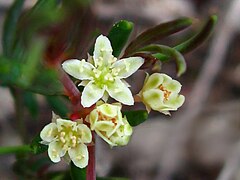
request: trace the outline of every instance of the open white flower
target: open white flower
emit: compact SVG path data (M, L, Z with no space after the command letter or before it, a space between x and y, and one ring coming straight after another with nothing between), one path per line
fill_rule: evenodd
M59 118L56 118L56 116L53 116L53 122L49 124L44 127L40 134L41 139L43 140L42 143L48 145L48 154L51 160L52 161L56 163L60 161L62 156L63 157L67 160L70 158L77 167L82 168L86 167L88 163L88 152L87 147L84 143L90 143L92 140L92 135L90 130L86 125L76 122Z
M172 110L177 110L184 102L185 98L184 96L179 94L179 93L181 89L181 85L178 81L174 80L169 76L165 74L159 73L155 73L151 75L146 77L142 90L140 91L138 95L139 95L142 101L146 106L148 112L152 109L160 112L166 114L170 114L169 111Z
M92 111L88 117L91 129L92 130L93 130L111 146L122 146L127 144L132 134L132 128L125 117L123 119L121 111L121 105L119 104L109 104L105 103L98 106Z
M63 63L62 66L65 71L72 76L83 81L79 84L85 86L81 98L81 102L84 107L89 107L95 103L102 98L105 102L109 96L118 101L124 104L129 105L133 105L134 103L133 97L127 83L123 79L128 77L138 70L144 62L143 58L139 57L131 57L118 60L112 54L113 51L109 40L106 36L100 35L96 40L93 56L89 56L88 61L75 59L68 60Z

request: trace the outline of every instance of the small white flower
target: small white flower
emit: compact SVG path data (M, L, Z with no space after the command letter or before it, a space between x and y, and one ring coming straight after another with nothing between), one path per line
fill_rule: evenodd
M121 105L119 104L109 104L105 103L96 107L90 114L89 116L88 116L91 129L92 130L93 130L110 145L113 146L122 146L127 144L132 134L132 128L129 124L125 117L123 119L121 111Z
M92 139L92 135L90 129L84 124L83 124L69 120L61 119L54 115L53 118L53 122L45 126L41 132L40 135L43 144L49 145L48 150L48 154L51 160L52 161L56 163L60 161L62 156L66 158L64 159L68 159L70 158L77 167L82 168L86 167L88 163L88 153L87 146L83 143L91 143Z
M82 60L74 59L68 60L63 63L62 66L65 71L72 76L83 81L79 84L85 86L81 98L81 102L84 107L89 107L95 103L102 98L105 102L109 96L122 103L128 105L133 105L134 103L133 97L131 92L126 83L123 79L128 77L138 70L144 62L143 58L139 57L131 57L118 60L112 54L113 51L109 40L106 36L100 35L96 40L95 47L93 55L89 57L87 63L83 58Z
M146 106L148 112L152 109L160 112L166 114L170 114L169 111L172 110L177 110L184 102L185 98L184 96L179 94L179 93L181 89L181 84L177 81L172 79L172 78L165 74L157 73L155 73L151 75L147 75L142 89L139 93L138 95L139 95L142 101Z

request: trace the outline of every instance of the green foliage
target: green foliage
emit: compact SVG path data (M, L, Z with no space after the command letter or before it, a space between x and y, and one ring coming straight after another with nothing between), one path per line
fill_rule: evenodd
M113 55L116 57L118 57L122 51L122 50L126 44L128 40L130 34L131 34L133 27L133 23L125 20L122 20L113 25L113 26L110 31L108 35L108 37L111 43L113 50Z
M176 60L177 70L177 75L180 76L186 71L186 63L184 58L182 54L178 51L173 48L163 45L152 44L144 47L139 50L142 51L146 51L152 53L160 53L166 55L170 58L172 58L172 57Z
M13 46L14 39L16 38L16 32L18 20L22 10L24 2L24 0L15 0L8 12L4 22L3 28L2 41L3 52L5 56L10 56Z
M40 154L46 151L47 151L48 147L49 146L40 143L42 140L39 134L37 135L36 135L32 141L30 146L32 150L32 153L36 154Z
M38 103L36 97L37 96L33 93L26 91L24 92L23 93L23 98L24 104L27 108L31 115L36 118L36 117L38 114L38 107L39 109Z
M88 168L83 168L83 169L76 167L71 161L71 167L70 172L72 180L82 180L86 179L86 169Z
M192 20L189 18L181 18L172 21L160 24L152 28L145 31L138 36L129 44L125 51L125 55L127 56L132 54L145 45L161 40L163 38L180 31L188 27L192 24Z
M61 118L67 117L67 113L69 112L69 108L66 106L66 102L64 98L63 100L63 97L59 96L46 96L46 99L52 110L61 117L63 117Z
M128 121L131 126L136 126L142 123L147 120L148 116L148 114L146 110L138 110L134 111L124 111L123 113L124 117L125 115Z

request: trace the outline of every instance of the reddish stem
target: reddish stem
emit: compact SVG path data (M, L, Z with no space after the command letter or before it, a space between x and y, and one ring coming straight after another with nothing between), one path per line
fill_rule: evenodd
M95 162L95 140L94 133L92 133L92 145L88 146L89 158L89 162L87 168L86 180L96 180Z

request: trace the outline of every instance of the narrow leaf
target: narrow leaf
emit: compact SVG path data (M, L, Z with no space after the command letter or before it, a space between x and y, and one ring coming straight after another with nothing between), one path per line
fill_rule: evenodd
M65 102L64 99L60 96L46 96L46 99L52 110L57 114L62 117L67 117L67 112L68 114L69 110L66 104L66 100Z
M24 105L25 105L32 116L35 117L38 115L38 103L36 97L36 95L30 92L26 91L23 94L24 101Z
M192 24L192 20L189 18L181 18L172 21L160 24L152 28L147 30L140 34L137 38L132 41L126 49L125 52L125 57L126 55L130 55L133 53L138 49L142 47L147 44L155 42L160 40L163 38L180 31L188 27Z
M83 168L83 169L76 167L71 161L71 168L70 172L72 180L85 180L86 178L86 168Z
M136 126L142 123L147 120L148 116L148 114L146 110L139 110L135 111L124 111L123 113L124 117L125 115L128 121L131 126Z
M192 51L194 49L195 49L205 41L212 33L217 22L217 16L215 15L211 15L208 20L199 33L194 36L186 41L174 47L174 49L182 53L186 53Z
M4 22L3 28L2 41L3 52L6 56L10 56L11 55L11 51L13 47L14 40L16 35L17 23L23 7L24 1L25 0L15 0L15 1L12 5L8 12Z
M110 31L108 35L108 37L111 43L113 50L113 54L116 58L117 57L119 56L121 52L128 40L129 36L131 33L133 29L133 23L125 20L121 20L115 24L114 25Z
M145 51L153 53L157 53L156 52L169 56L167 57L172 57L176 60L177 70L177 75L180 76L186 71L186 63L184 58L181 53L180 53L176 50L170 47L162 45L158 45L155 44L146 46L145 47L140 49L140 51Z

